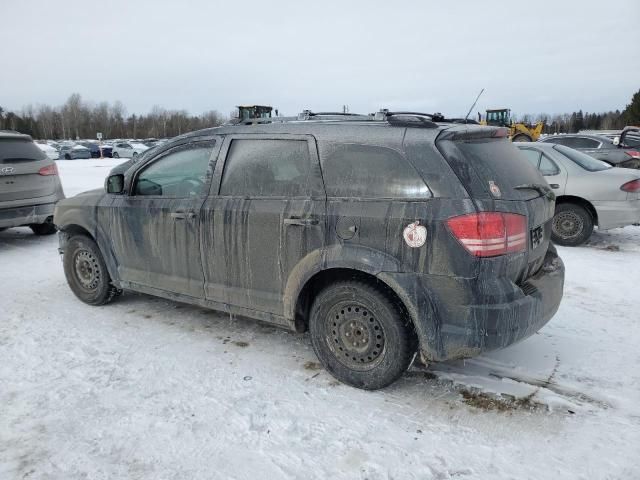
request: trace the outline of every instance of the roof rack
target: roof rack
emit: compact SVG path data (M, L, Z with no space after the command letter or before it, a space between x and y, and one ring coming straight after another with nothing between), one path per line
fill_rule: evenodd
M254 118L241 121L237 124L246 125L294 122L311 121L345 121L386 122L392 125L397 126L419 127L426 128L438 128L437 122L478 124L475 120L470 120L459 118L447 119L440 113L429 113L406 111L390 111L387 109L382 109L375 113L365 114L338 112L314 112L310 110L304 110L296 116L282 117Z

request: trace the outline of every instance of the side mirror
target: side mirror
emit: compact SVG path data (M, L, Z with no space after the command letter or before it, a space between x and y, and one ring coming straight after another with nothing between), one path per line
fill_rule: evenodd
M613 140L613 144L617 146L620 144L620 137L616 136Z
M122 194L124 190L124 174L116 174L108 177L106 181L106 192L113 194Z

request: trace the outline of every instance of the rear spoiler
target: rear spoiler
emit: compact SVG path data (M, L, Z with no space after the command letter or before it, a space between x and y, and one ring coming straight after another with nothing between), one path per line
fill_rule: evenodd
M438 140L471 140L487 138L508 138L510 131L508 128L502 127L492 127L486 126L478 127L474 126L472 127L456 127L448 129L442 131L438 137Z

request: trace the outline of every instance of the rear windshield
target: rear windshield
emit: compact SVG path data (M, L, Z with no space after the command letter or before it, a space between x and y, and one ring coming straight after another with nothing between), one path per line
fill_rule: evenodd
M561 153L570 160L582 168L590 172L605 170L612 168L610 165L602 161L596 159L586 154L562 145L555 145L553 148Z
M15 139L0 139L0 163L7 163L42 160L46 159L47 157L46 153L36 146L34 142L29 140Z
M640 132L627 132L624 137L624 145L629 147L633 147L635 148L640 147Z
M497 197L508 200L520 200L540 195L534 191L514 189L514 187L526 184L545 184L545 180L537 169L528 162L526 156L509 141L505 139L493 138L473 140L446 141L440 142L445 157L472 195L487 198ZM499 188L499 194L491 194L491 188ZM451 148L453 143L457 148Z

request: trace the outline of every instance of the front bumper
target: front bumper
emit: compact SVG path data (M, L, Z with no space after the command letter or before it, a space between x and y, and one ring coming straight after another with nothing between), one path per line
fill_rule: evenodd
M55 203L51 203L49 204L27 206L4 209L0 209L0 228L5 228L44 223L48 217L52 217L54 210Z
M640 223L640 198L635 200L617 201L594 201L593 204L596 210L598 218L598 227L603 230L627 226L633 224Z
M378 276L393 287L402 299L412 317L420 342L421 354L426 361L440 361L472 357L484 352L506 347L530 336L542 328L558 310L563 293L564 277L564 264L557 254L555 247L550 245L540 270L522 285L517 285L506 279L480 280L426 275L383 273Z

